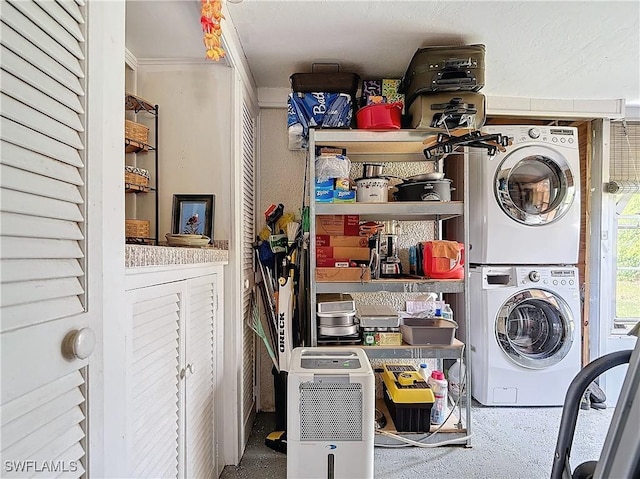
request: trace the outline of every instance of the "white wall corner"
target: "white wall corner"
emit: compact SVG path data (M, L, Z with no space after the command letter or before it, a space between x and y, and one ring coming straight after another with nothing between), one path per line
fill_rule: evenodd
M138 68L138 60L133 53L126 48L125 49L125 63L131 70L136 71Z
M257 102L257 89L256 84L241 43L231 14L225 2L223 4L223 15L226 17L222 26L222 42L224 50L227 54L226 59L232 67L236 68L242 81L249 93L253 102Z
M276 88L258 87L258 104L260 108L287 108L287 99L291 90L288 88Z

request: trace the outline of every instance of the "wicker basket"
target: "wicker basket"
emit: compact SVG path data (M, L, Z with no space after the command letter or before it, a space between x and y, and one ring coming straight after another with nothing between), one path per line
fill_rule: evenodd
M125 236L128 238L149 238L150 234L150 221L146 220L142 220L126 219Z
M143 125L129 120L125 120L125 137L131 140L147 144L148 142L148 138L149 128Z
M145 187L149 186L149 172L143 169L129 166L125 166L125 183Z

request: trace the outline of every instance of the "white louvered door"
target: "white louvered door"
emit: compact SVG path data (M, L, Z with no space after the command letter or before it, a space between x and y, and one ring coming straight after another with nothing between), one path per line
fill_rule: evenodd
M206 479L216 477L214 473L217 459L217 446L215 442L214 419L215 407L214 403L215 365L215 351L217 299L216 274L187 280L187 318L185 331L186 337L185 396L185 453L186 477Z
M180 413L182 406L182 383L180 373L184 348L180 333L184 320L184 306L185 286L183 281L133 290L126 293L131 323L128 364L127 399L128 408L129 466L131 477L170 478L182 477L182 452L179 439L182 435Z
M70 332L82 330L85 339L93 311L86 302L88 281L85 257L86 251L85 164L91 160L85 157L85 42L86 30L84 1L2 1L0 12L1 155L0 159L1 319L0 327L2 384L0 413L1 421L2 477L50 476L81 477L87 468L87 395L88 359L66 358L61 353L63 340Z
M243 353L242 414L244 435L242 443L246 444L251 430L253 417L255 410L255 374L256 354L255 333L246 325L247 321L251 321L250 300L255 287L254 258L253 244L255 240L255 167L256 145L256 119L249 104L244 98L242 114L242 236L243 306Z

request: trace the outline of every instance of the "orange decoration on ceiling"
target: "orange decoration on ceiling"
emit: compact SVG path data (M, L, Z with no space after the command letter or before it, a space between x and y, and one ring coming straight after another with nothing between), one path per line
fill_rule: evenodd
M225 18L222 12L222 0L201 0L201 24L204 35L204 44L206 48L206 58L211 60L218 61L226 55L221 45L221 39L222 31L220 21Z

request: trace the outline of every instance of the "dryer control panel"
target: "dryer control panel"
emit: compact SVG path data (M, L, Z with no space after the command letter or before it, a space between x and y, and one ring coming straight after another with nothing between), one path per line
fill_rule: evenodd
M537 126L515 126L497 127L493 125L492 126L483 128L483 130L492 133L494 129L507 136L516 144L529 142L548 143L557 146L571 147L578 150L577 131L576 127L559 127Z

